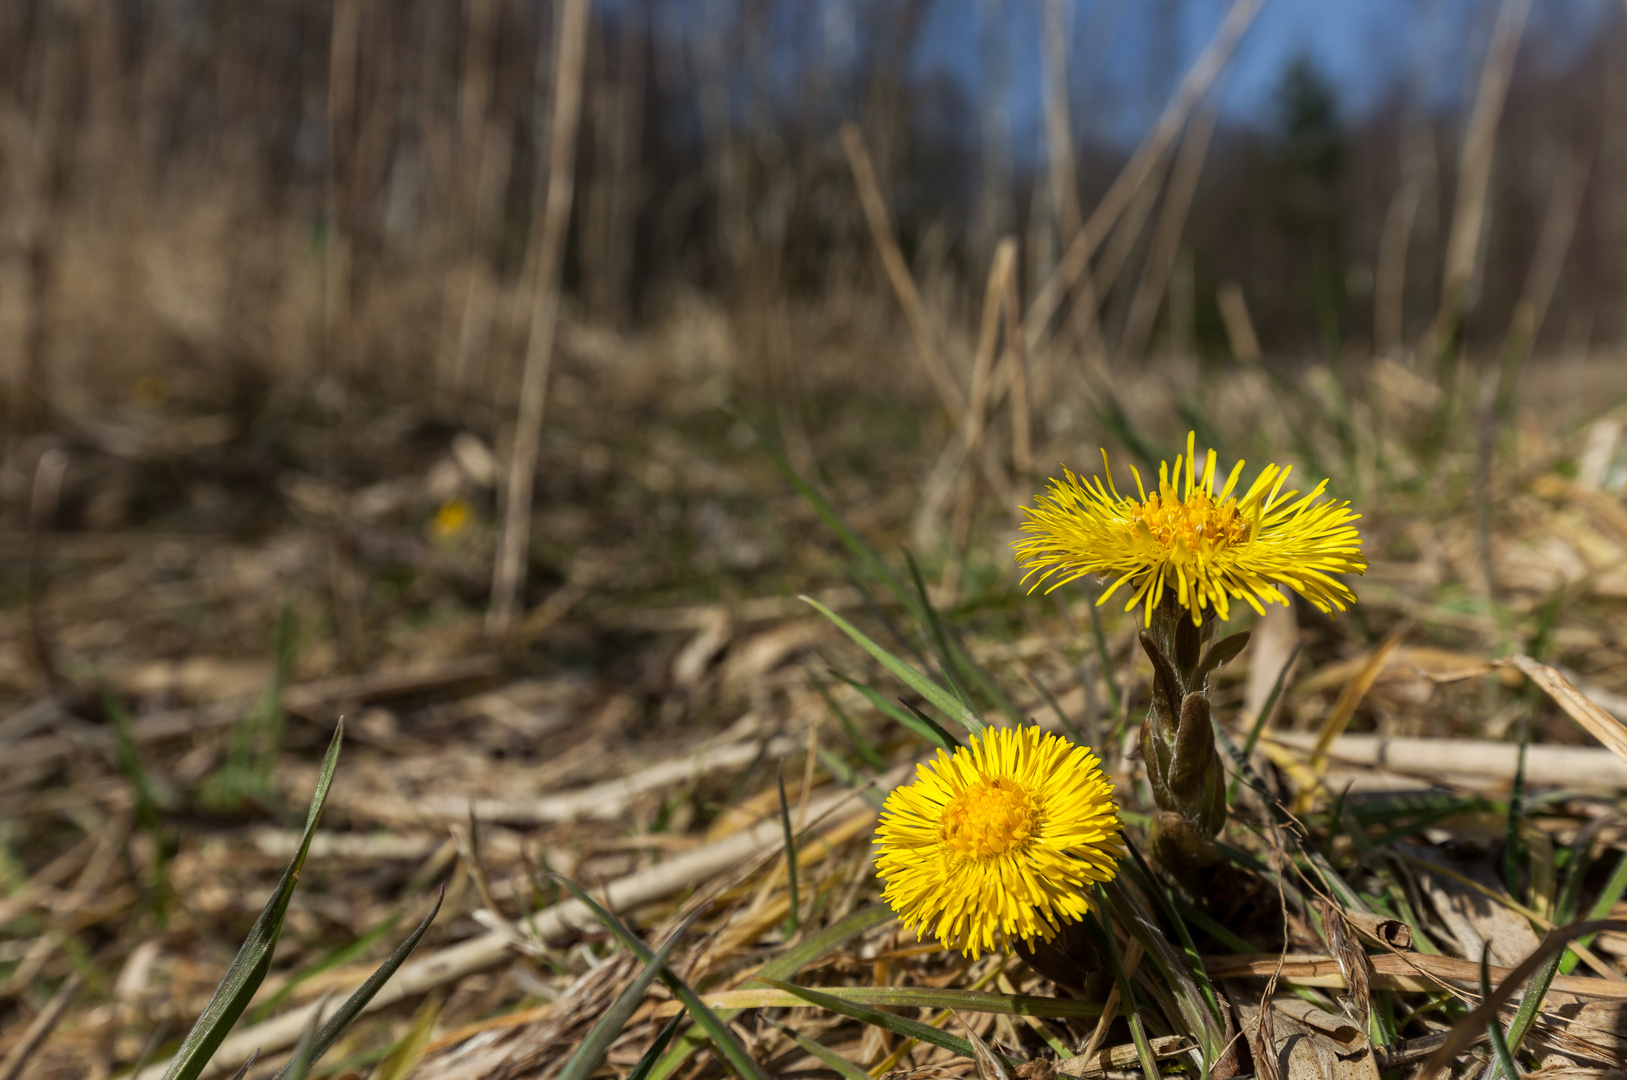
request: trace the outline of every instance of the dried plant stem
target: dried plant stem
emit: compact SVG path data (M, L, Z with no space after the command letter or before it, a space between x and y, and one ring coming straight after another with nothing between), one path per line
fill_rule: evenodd
M1374 338L1376 353L1395 360L1401 356L1404 336L1404 305L1407 255L1414 226L1433 168L1430 133L1425 125L1414 121L1404 128L1401 150L1402 177L1400 186L1391 200L1381 231L1375 266L1374 299Z
M1214 37L1191 68L1150 133L1124 167L1069 246L1060 265L1034 295L1025 322L1025 346L1033 353L1053 316L1077 284L1088 265L1093 246L1105 236L1149 178L1194 109L1230 59L1261 6L1262 0L1235 0Z
M967 454L977 454L980 450L992 389L992 379L1001 324L1000 313L1015 271L1016 240L1009 236L1002 239L996 247L986 287L979 335L972 376L970 400L961 428ZM968 542L975 489L973 475L964 473L955 509L951 533L954 550L962 554ZM950 567L958 567L958 562L951 562Z
M507 477L504 525L495 565L487 629L492 636L504 636L512 625L524 587L536 464L559 307L560 275L574 189L574 154L580 109L587 25L587 0L565 0L560 18L547 189L542 224L531 254L535 288L512 452Z
M1075 175L1068 87L1066 13L1063 0L1046 0L1043 16L1045 99L1044 103L1046 132L1048 146L1050 197L1060 241L1065 250L1080 227L1081 217Z
M341 146L350 147L355 114L358 44L362 12L360 0L339 0L334 10L329 59L328 110L328 147L326 181L326 214L329 234L323 249L324 305L324 339L330 360L335 359L339 350L338 331L347 319L350 296L348 237L340 223L344 213L341 189L345 170L340 158Z
M463 53L463 72L458 90L457 130L458 152L463 160L476 163L473 170L460 171L453 209L454 243L462 248L466 272L455 318L448 320L449 346L437 371L441 387L461 408L474 385L476 359L487 346L496 305L496 282L482 259L481 244L489 236L498 208L498 197L507 180L511 155L493 111L495 73L492 58L497 9L496 0L464 0L467 28Z
M1012 410L1013 445L1013 470L1018 477L1027 477L1032 470L1033 462L1030 397L1027 374L1027 360L1021 324L1022 314L1017 276L1014 272L1007 275L1004 302L1006 321L1006 360L1009 373Z
M1177 257L1181 237L1218 116L1217 102L1198 115L1183 138L1174 163L1170 181L1140 280L1133 298L1120 344L1119 355L1127 359L1138 359L1145 351Z
M1217 304L1233 355L1240 361L1249 365L1257 365L1262 358L1262 351L1241 286L1234 280L1228 280L1221 283L1217 291ZM1278 610L1273 606L1267 612L1273 611Z
M1499 367L1494 416L1503 421L1513 412L1516 384L1521 370L1528 359L1554 293L1582 206L1582 199L1591 167L1591 161L1578 161L1574 154L1566 154L1560 163L1534 257L1519 300L1514 310Z
M916 341L918 355L944 407L956 422L960 421L965 407L953 376L945 365L923 302L894 235L887 209L862 134L850 121L842 126L841 137L868 224L890 283L902 307Z
M1505 0L1499 14L1492 43L1483 67L1462 150L1458 186L1446 250L1440 309L1428 339L1428 352L1441 351L1441 365L1450 363L1449 351L1462 316L1471 304L1470 290L1479 258L1496 132L1531 0Z

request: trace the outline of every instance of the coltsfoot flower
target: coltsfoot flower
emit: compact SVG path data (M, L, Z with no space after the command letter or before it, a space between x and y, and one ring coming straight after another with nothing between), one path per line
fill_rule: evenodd
M1111 881L1124 851L1120 837L1122 826L1112 798L1113 789L1092 752L1038 728L989 728L951 756L940 749L935 760L918 765L916 782L896 788L886 799L878 831L877 870L886 881L883 897L918 935L935 937L947 947L971 956L997 948L1009 949L1012 939L1050 941L1063 925L1081 918L1090 908L1089 883Z
M1132 590L1125 611L1143 603L1147 626L1167 587L1198 624L1208 609L1227 619L1231 599L1241 599L1262 615L1266 603L1288 603L1276 586L1286 585L1324 612L1343 611L1356 600L1354 592L1335 574L1364 573L1366 566L1349 502L1319 501L1328 484L1325 479L1307 495L1283 490L1290 470L1269 464L1241 496L1236 491L1243 464L1240 460L1217 491L1216 453L1208 451L1201 479L1197 477L1194 434L1189 434L1185 456L1160 464L1158 488L1149 495L1136 471L1137 498L1118 493L1103 454L1106 483L1098 477L1083 481L1069 470L1037 499L1021 529L1029 536L1013 545L1033 590L1044 584L1047 592L1087 574L1113 579L1098 604L1126 585Z

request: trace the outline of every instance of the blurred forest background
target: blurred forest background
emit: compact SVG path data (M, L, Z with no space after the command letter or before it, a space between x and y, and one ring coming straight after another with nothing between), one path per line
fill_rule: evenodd
M1001 237L1016 239L1015 284L1028 316L1034 438L1093 445L1099 407L1081 373L1134 370L1148 356L1186 356L1207 367L1260 358L1285 372L1333 363L1354 385L1381 359L1434 376L1460 359L1493 364L1535 301L1537 353L1574 356L1621 339L1627 274L1627 40L1620 6L1598 3L1275 4L1232 11L1210 0L996 3L991 0L620 0L591 5L580 48L580 116L561 269L565 318L545 430L577 431L597 412L671 404L660 388L683 383L691 406L768 407L800 466L828 417L868 399L897 403L921 421L967 394L986 282ZM107 473L71 468L56 527L119 529L185 506L201 528L234 528L251 514L253 487L293 467L347 493L381 479L368 439L465 430L504 459L546 255L545 215L560 5L507 0L27 3L0 11L0 364L6 394L4 512L22 525L42 446L68 437L122 462ZM917 288L901 309L864 202L869 194ZM1093 265L1036 319L1044 289L1083 230ZM1414 349L1456 307L1450 346ZM1218 69L1187 74L1217 32ZM469 442L463 458L483 478L491 465ZM871 191L856 184L854 149L866 157ZM141 469L141 462L180 457L187 469Z
M22 1031L63 1023L23 1075L104 1077L175 1049L293 851L320 754L341 714L350 743L264 999L221 1063L263 1046L262 1076L298 1034L272 1012L366 977L361 957L440 879L452 884L422 953L487 941L478 963L408 976L327 1071L357 1076L394 1046L429 1075L516 1076L575 1042L625 972L576 943L549 967L511 956L512 921L559 898L537 866L596 883L687 865L627 908L647 928L670 896L737 867L675 858L780 822L772 764L787 764L791 799L889 777L919 752L886 693L824 679L867 662L793 597L807 590L892 642L926 596L990 676L977 692L1100 746L1132 805L1133 737L1149 670L1122 611L1092 608L1089 583L1026 600L1010 553L1021 506L1061 461L1084 473L1175 456L1190 429L1224 461L1280 462L1358 508L1369 569L1348 616L1284 610L1216 686L1217 720L1270 716L1272 681L1299 663L1274 727L1574 744L1586 736L1512 672L1443 686L1423 677L1524 650L1627 719L1621 600L1627 596L1627 7L1595 0L5 0L0 12L0 1047L0 1076L35 1052ZM873 895L868 819L852 819L826 869L844 906ZM718 947L730 964L778 936L784 892L769 920L753 906ZM507 1025L501 1065L440 1068L490 1024ZM874 585L906 579L901 547L917 559L921 588L897 604ZM845 547L830 507L898 573ZM867 1033L851 1054L878 1069L899 1057ZM598 1002L539 1026L554 1000ZM789 481L791 468L829 498L823 510Z

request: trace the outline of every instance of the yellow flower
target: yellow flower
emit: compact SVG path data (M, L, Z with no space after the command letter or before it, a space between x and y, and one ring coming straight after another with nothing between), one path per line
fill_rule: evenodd
M446 540L460 532L468 522L472 513L472 508L466 500L454 497L444 502L430 523L430 531L437 540Z
M990 728L950 756L940 749L935 760L918 765L916 782L895 789L886 800L878 829L877 871L887 880L883 897L918 935L937 937L945 946L971 956L999 947L1008 949L1012 939L1049 941L1064 924L1075 921L1090 909L1088 883L1111 881L1122 854L1121 824L1098 759L1088 750L1038 728Z
M1038 575L1030 590L1046 583L1047 591L1088 574L1114 579L1097 603L1101 603L1126 584L1133 590L1125 611L1144 601L1148 625L1167 585L1199 624L1207 607L1227 619L1231 597L1241 599L1262 615L1264 603L1288 603L1276 586L1291 587L1323 612L1344 611L1357 597L1335 574L1364 573L1366 566L1349 502L1317 502L1328 484L1325 479L1308 495L1282 490L1290 471L1270 464L1242 495L1235 494L1243 463L1238 461L1217 493L1216 452L1208 451L1201 481L1195 475L1195 436L1189 433L1186 455L1160 465L1158 489L1149 495L1136 471L1138 499L1120 495L1114 486L1103 450L1105 485L1099 477L1083 481L1065 468L1065 480L1051 480L1051 492L1039 496L1021 528L1030 536L1014 545L1017 559L1028 571L1023 581Z

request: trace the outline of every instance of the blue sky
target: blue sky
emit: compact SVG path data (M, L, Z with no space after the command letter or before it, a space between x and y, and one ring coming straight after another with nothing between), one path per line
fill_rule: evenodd
M1471 96L1501 0L1266 0L1223 82L1223 113L1231 122L1269 123L1273 91L1285 65L1300 54L1308 55L1331 81L1347 115L1357 116L1403 85L1419 89L1423 98L1440 107L1459 103ZM1068 0L1075 127L1097 136L1133 141L1152 123L1174 85L1210 39L1231 3L1227 0ZM934 0L913 65L918 72L947 71L975 93L982 84L983 20L991 10L1003 17L1009 80L1008 101L1017 154L1034 151L1040 134L1042 0ZM1522 49L1522 60L1560 66L1620 16L1618 0L1535 0ZM1092 114L1092 100L1113 106ZM854 0L826 0L839 6Z

